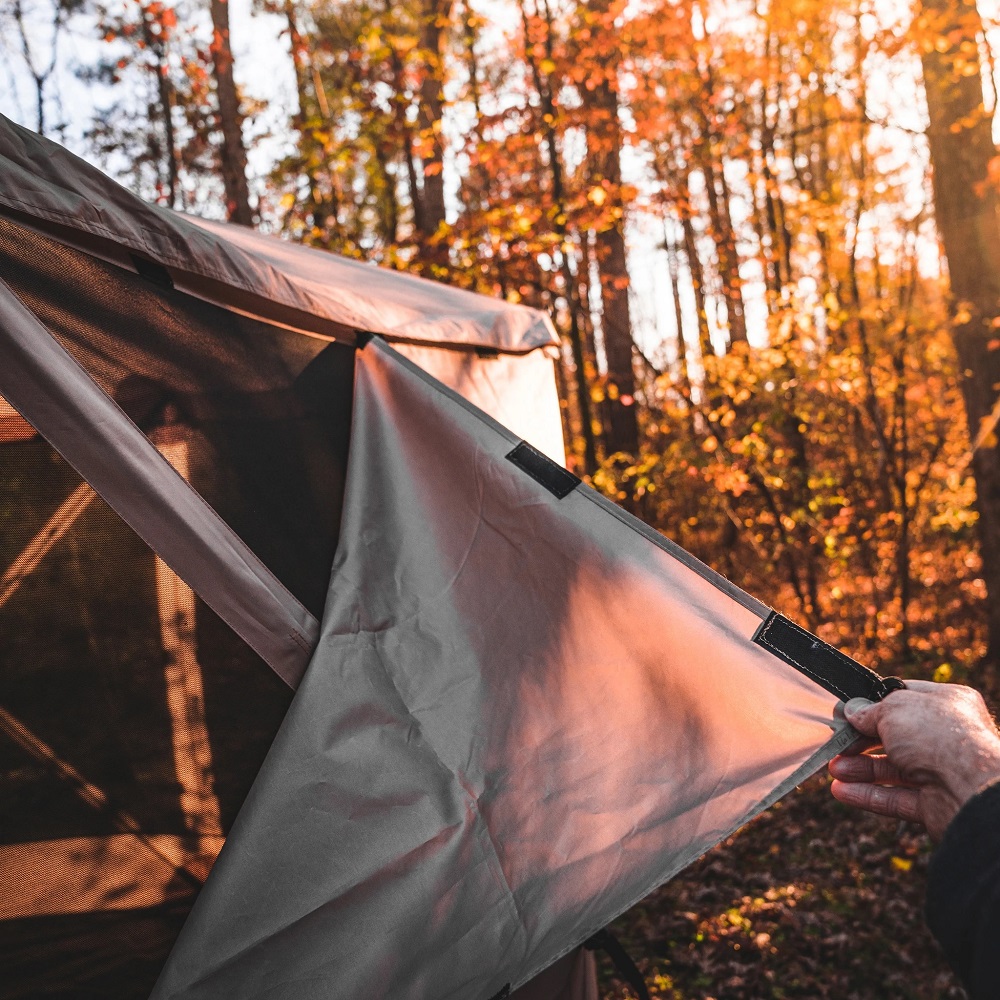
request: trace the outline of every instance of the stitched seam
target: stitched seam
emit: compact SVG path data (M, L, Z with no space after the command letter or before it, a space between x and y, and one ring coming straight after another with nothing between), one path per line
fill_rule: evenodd
M306 638L300 633L296 631L290 631L288 635L305 653L312 653L312 647Z
M863 682L867 684L870 679L861 667L857 663L847 656L828 644L824 644L835 657L840 664L847 667ZM789 622L793 630L806 637L813 638L811 634L794 623Z

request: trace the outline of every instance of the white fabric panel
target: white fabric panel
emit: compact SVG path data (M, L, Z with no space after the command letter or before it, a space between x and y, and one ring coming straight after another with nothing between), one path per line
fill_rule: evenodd
M484 1000L531 978L746 821L852 740L855 734L835 717L837 698L750 641L761 619L753 601L739 602L604 505L584 486L560 500L504 458L518 440L375 340L358 357L350 466L341 537L319 645L272 749L153 994L155 998L400 998Z
M499 355L485 358L469 350L448 350L408 344L396 344L395 349L451 389L562 466L566 459L558 392L553 361L542 349L522 356Z
M326 317L352 329L379 333L392 339L458 345L486 345L503 350L524 351L559 342L546 313L395 270L336 255L232 224L186 216L182 219L251 257L257 266L266 265L279 279L270 287L256 292ZM286 282L291 287L286 294L280 286Z

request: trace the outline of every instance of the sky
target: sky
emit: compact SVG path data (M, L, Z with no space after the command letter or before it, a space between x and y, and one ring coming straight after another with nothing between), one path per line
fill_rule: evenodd
M265 177L274 163L290 148L286 124L295 101L294 79L281 17L251 11L252 0L230 0L233 44L237 82L246 97L262 101L262 110L248 121L251 178ZM72 17L60 35L55 68L48 85L45 112L48 133L91 161L84 133L90 122L100 117L114 99L111 89L96 83L82 83L75 70L93 64L109 50L99 36L91 14ZM632 284L631 299L636 340L647 357L669 360L676 352L676 327L669 287L662 221L652 212L635 212L628 230ZM869 90L869 113L892 124L884 132L886 157L901 168L912 167L915 203L921 196L923 165L910 132L923 128L918 78L912 65L873 66L873 82ZM36 128L37 114L33 83L25 70L20 41L9 18L4 19L5 0L0 0L0 112L31 128ZM33 29L29 40L37 66L51 52L51 31L44 28L51 18L52 0L21 0ZM752 263L746 269L747 316L751 339L762 343L766 336L762 283ZM512 8L502 0L480 0L482 9L500 33L511 28L504 16ZM685 281L682 302L690 340L696 328L693 296ZM897 16L905 0L876 0L876 9L887 19ZM221 202L208 200L198 209L208 215L221 215ZM926 268L937 267L936 240L928 241ZM999 0L980 5L987 20L996 16ZM641 164L625 162L625 173L638 172ZM197 0L175 0L179 4L190 4L197 10ZM121 5L122 0L111 0L109 6ZM104 164L115 172L115 163Z
M294 82L287 41L281 34L283 19L271 14L251 12L252 0L230 0L232 42L237 83L244 95L265 101L265 110L248 124L251 151L251 176L263 176L282 153L285 144L279 139L258 140L260 136L280 134L295 99ZM112 89L97 82L82 83L76 72L79 67L91 66L108 53L108 45L101 39L90 14L73 16L59 34L56 66L46 90L46 133L96 165L101 166L88 151L84 135L87 128L114 100ZM11 20L3 14L5 3L0 0L0 112L31 129L37 129L37 105L33 82L25 70L21 43ZM51 0L21 0L32 28L30 39L36 66L43 66L51 49ZM111 0L109 7L124 6Z

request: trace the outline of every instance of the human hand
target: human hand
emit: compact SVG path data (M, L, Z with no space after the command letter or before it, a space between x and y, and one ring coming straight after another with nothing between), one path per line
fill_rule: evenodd
M1000 735L980 694L969 687L907 680L905 689L894 691L877 704L856 698L845 705L845 716L855 729L881 743L883 754L856 753L837 756L828 765L833 778L831 793L839 801L874 813L922 823L934 840L938 840L965 801L1000 777Z

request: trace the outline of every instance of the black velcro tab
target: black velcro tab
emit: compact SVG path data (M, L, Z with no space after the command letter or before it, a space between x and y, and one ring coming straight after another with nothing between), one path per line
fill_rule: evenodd
M776 612L772 612L756 631L752 641L802 672L829 691L845 701L859 696L878 702L893 688L877 674Z
M560 500L573 491L582 482L579 478L536 449L526 442L524 440L505 456L512 463L530 476Z

